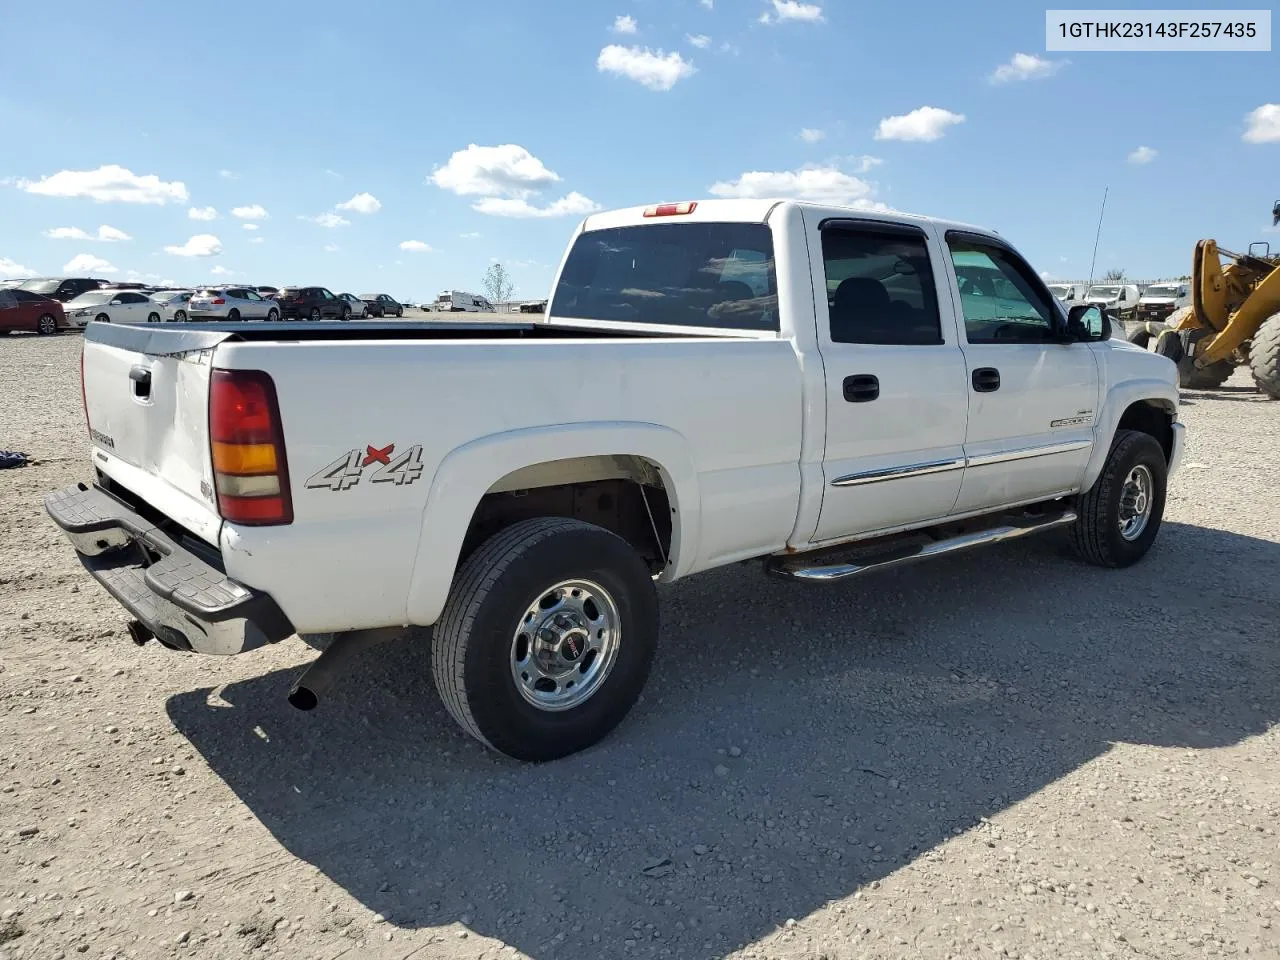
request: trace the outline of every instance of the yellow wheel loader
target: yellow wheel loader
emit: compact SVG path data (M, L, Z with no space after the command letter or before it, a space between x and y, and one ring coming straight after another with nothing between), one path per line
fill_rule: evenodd
M1212 239L1197 242L1193 264L1190 304L1175 311L1164 323L1149 323L1130 330L1128 340L1146 348L1155 339L1155 351L1172 359L1178 366L1180 387L1192 389L1213 389L1227 380L1238 365L1248 364L1259 391L1280 401L1280 256L1272 256L1268 243L1252 243L1248 254L1237 254L1219 247ZM1273 223L1280 224L1280 201L1273 210Z

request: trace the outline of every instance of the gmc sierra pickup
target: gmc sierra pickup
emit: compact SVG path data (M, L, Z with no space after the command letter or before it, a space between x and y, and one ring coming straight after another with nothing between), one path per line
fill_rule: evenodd
M141 326L90 323L83 338L82 381L94 478L48 496L47 507L93 577L129 611L134 640L202 654L236 654L298 634L335 633L334 640L296 681L289 700L308 710L355 654L412 626L430 626L433 679L451 716L485 745L517 759L550 760L595 744L624 718L645 684L659 635L656 584L753 557L774 575L825 584L903 563L1062 527L1086 562L1122 568L1144 557L1160 527L1167 482L1183 450L1175 367L1167 359L1115 338L1096 305L1061 305L1020 254L996 232L956 223L783 200L707 200L597 213L578 225L557 272L545 317L516 323L220 324Z

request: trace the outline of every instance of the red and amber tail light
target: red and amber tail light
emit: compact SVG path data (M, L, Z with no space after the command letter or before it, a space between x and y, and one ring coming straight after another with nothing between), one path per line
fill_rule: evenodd
M214 369L211 374L209 417L210 447L219 512L225 520L242 525L284 525L292 522L293 514L284 439L276 390L270 376L263 371Z

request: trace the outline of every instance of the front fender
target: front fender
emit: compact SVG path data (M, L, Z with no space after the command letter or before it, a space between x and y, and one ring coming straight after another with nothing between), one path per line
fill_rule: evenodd
M407 623L424 626L434 624L443 610L467 530L480 500L499 479L519 469L554 460L593 456L622 455L639 456L653 463L660 471L673 509L670 560L660 579L669 581L685 574L696 558L700 519L697 476L689 443L679 432L657 424L621 421L549 425L498 433L471 441L447 453L437 468L424 507L419 541L407 601Z
M1100 416L1095 427L1095 443L1082 480L1081 491L1088 491L1098 479L1106 462L1120 419L1131 404L1141 401L1148 401L1158 404L1176 420L1179 398L1176 384L1164 379L1151 377L1126 380L1110 388L1106 396Z

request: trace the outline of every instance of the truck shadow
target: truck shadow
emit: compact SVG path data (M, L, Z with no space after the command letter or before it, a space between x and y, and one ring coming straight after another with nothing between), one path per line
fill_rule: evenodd
M1280 718L1280 652L1273 641L1280 603L1269 573L1280 565L1280 544L1171 522L1145 562L1124 572L1104 571L1071 562L1064 541L1052 535L838 586L818 587L773 580L742 566L716 571L664 590L662 645L644 700L612 736L590 751L545 766L521 765L491 754L456 730L431 689L421 637L383 648L308 715L292 710L283 699L294 672L281 671L222 689L216 706L203 689L176 696L167 705L174 724L284 847L401 929L460 923L539 959L632 956L718 957L893 872L941 843L1106 753L1115 741L1199 749L1221 747L1263 732Z

